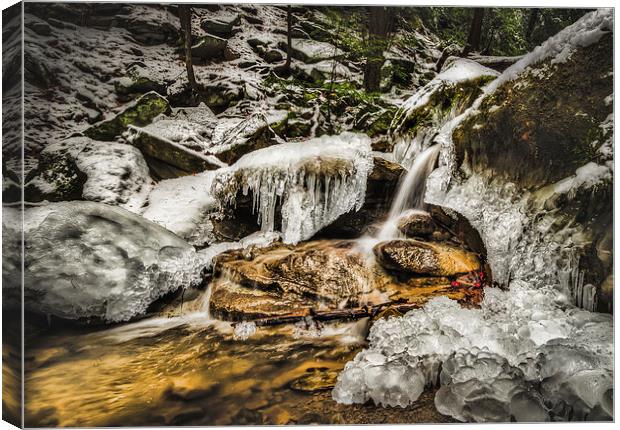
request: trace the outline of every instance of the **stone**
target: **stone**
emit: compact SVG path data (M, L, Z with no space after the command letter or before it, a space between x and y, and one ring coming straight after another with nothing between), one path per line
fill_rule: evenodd
M476 254L450 245L431 242L424 242L412 239L402 239L382 242L374 246L373 251L379 263L386 269L403 271L421 275L444 276L453 276L474 271L480 269L480 262Z
M227 40L212 34L206 34L206 35L199 37L195 44L191 47L192 54L192 58L197 64L201 64L210 60L221 58L223 58L227 45Z
M291 44L293 57L306 63L316 63L324 60L328 60L340 58L343 54L343 51L328 43L305 39L293 38ZM282 42L280 47L284 50L286 50L286 43Z
M162 94L166 94L166 84L163 80L144 65L143 63L131 65L127 71L127 76L119 79L114 82L115 89L118 94L124 96L138 94L143 94L152 91Z
M407 237L428 237L436 230L430 213L423 211L411 210L402 214L397 223L398 230Z
M279 50L275 49L271 49L266 51L263 57L268 63L276 63L281 61L285 58L284 57L283 53Z
M232 35L233 27L240 24L240 16L236 13L219 13L213 18L206 18L201 23L201 27L205 32L225 37Z
M170 112L170 108L167 99L155 92L150 92L142 96L126 107L123 111L116 115L111 119L100 122L88 128L84 132L85 135L95 140L110 141L114 140L124 132L129 125L140 126L144 126L152 122L154 118L161 114Z

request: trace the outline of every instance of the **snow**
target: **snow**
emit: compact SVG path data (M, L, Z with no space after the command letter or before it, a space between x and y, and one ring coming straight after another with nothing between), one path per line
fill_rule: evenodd
M214 172L210 171L199 174L161 181L155 185L148 197L148 203L142 213L143 217L158 224L186 240L191 244L199 246L211 241L210 236L212 228L208 216L218 209L217 200L211 195L210 190Z
M520 60L505 70L499 78L486 88L487 95L494 92L500 85L517 77L529 67L550 58L550 64L559 64L565 62L577 48L589 46L599 41L602 36L613 31L613 8L603 8L589 13L571 25L565 28L526 55Z
M352 210L359 210L364 202L367 177L373 166L369 136L347 132L339 135L322 137L300 142L288 142L255 151L245 155L232 166L218 171L213 183L213 194L224 204L234 203L238 190L247 195L251 190L254 201L253 211L257 212L262 231L274 231L277 204L281 201L282 229L284 243L295 243L309 238L322 228L334 221L341 215Z
M208 264L183 240L161 227L121 208L100 203L76 201L50 204L26 210L24 230L27 243L26 247L25 294L27 308L45 314L50 314L69 319L95 318L111 322L125 321L144 313L150 303L163 295L180 287L187 287L201 282L201 269Z

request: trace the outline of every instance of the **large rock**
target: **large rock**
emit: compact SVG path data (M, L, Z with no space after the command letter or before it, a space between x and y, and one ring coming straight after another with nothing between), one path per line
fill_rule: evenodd
M459 125L453 135L459 163L463 162L466 153L474 170L491 169L494 173L529 188L537 188L560 180L573 174L576 169L597 158L597 149L605 140L600 124L611 114L614 106L605 101L610 94L613 83L612 63L613 37L610 31L597 43L586 48L578 48L563 62L552 62L553 58L529 66L513 80L507 80L483 100L478 110Z
M286 125L288 114L284 111L273 111L254 115L246 119L235 117L215 117L206 106L192 109L199 111L188 116L181 112L172 117L162 117L157 121L144 127L130 127L128 138L129 142L139 148L146 157L151 169L161 173L155 176L165 175L163 179L220 168L226 164L235 162L246 153L274 144L273 132L282 130ZM176 169L162 172L161 162Z
M158 298L180 287L196 284L201 281L201 268L193 248L180 238L155 224L118 207L92 202L66 202L49 204L29 209L24 213L25 257L24 290L25 308L30 311L75 320L89 320L113 322L129 320L143 314L149 305Z
M156 92L149 92L127 106L123 111L116 115L111 119L105 120L90 127L83 131L85 135L95 140L110 141L121 135L126 130L129 125L144 126L152 122L155 117L161 114L170 112L170 107L167 100Z
M464 250L450 245L432 242L424 242L412 239L404 239L378 243L372 250L381 265L387 269L403 271L422 275L445 276L453 276L474 271L480 269L480 262L476 254Z
M421 306L433 297L445 296L471 306L480 302L482 290L451 286L449 280L444 277L424 278L390 274L371 262L366 254L360 251L356 241L335 240L308 241L297 245L275 244L263 249L249 248L225 253L218 256L214 268L215 279L211 286L210 311L216 316L230 320L243 320L281 316L286 314L311 315L313 311L324 311L368 304L376 304L391 300Z

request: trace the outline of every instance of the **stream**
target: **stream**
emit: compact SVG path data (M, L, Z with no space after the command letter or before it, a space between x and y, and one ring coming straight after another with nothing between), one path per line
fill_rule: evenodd
M90 427L94 426L272 424L310 424L446 422L450 419L436 412L433 401L434 391L427 392L413 405L407 408L378 408L371 403L363 405L341 405L332 400L331 392L338 374L364 345L359 323L335 324L323 327L320 335L312 328L306 331L304 325L261 328L246 340L235 339L231 324L220 321L208 321L202 313L183 317L153 318L108 329L56 327L38 333L26 342L26 426Z

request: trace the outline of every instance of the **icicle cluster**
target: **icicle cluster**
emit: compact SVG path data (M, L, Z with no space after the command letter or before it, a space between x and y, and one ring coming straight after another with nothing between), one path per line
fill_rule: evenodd
M295 243L309 238L315 233L335 220L341 215L352 210L359 210L364 202L367 177L373 167L370 140L365 134L344 133L336 136L326 136L301 142L279 144L247 154L231 167L219 170L213 182L212 193L223 204L233 204L239 191L246 195L251 191L253 196L253 211L257 212L262 231L271 231L275 230L276 209L280 206L283 240L287 243Z

